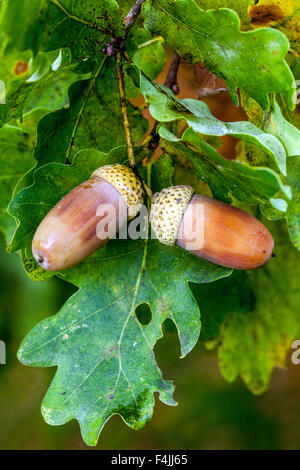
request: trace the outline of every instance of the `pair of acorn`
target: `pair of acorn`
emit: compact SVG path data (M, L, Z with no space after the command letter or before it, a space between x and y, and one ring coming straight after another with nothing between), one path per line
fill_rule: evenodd
M72 190L51 210L38 227L33 240L32 249L35 260L45 269L51 271L60 271L78 264L102 246L121 229L122 225L137 215L143 203L144 192L142 183L131 169L118 164L104 166L96 170L89 179ZM158 240L167 245L177 245L199 257L225 267L236 269L255 269L265 264L271 257L274 245L273 239L267 228L259 221L247 213L222 202L198 194L189 186L175 186L163 190L154 196L150 217L151 224ZM98 207L113 206L114 232L100 238L97 234L97 226L99 222Z

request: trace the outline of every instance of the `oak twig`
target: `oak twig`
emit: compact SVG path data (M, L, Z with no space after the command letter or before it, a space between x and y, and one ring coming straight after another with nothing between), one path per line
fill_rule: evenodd
M180 90L179 91L179 86L177 81L178 71L180 63L180 57L179 55L176 51L173 55L168 73L165 83L165 85L173 91L175 95L178 95Z
M140 13L142 5L146 0L137 0L135 4L131 9L127 15L125 19L126 27L125 33L123 37L111 37L111 42L107 43L103 51L107 56L113 56L120 52L124 50L127 37L131 29Z
M117 55L116 65L117 71L117 77L121 108L125 135L128 155L128 159L130 167L134 169L136 168L136 164L133 147L132 139L130 129L126 100L123 69L121 63L121 52L118 52Z
M128 34L136 20L140 13L142 5L145 1L146 0L137 0L135 4L131 9L125 19L126 27L125 38L126 38Z
M142 179L139 174L136 163L130 127L126 99L125 89L124 82L124 75L122 66L121 61L121 52L118 52L117 55L116 65L117 71L117 76L118 86L120 98L120 102L122 114L124 130L125 134L129 165L136 175L141 181L143 185L145 192L151 201L152 191Z

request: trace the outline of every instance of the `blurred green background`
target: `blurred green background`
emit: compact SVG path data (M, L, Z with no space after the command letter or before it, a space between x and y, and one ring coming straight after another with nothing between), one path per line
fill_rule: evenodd
M176 384L175 397L179 403L177 407L168 407L157 400L153 420L141 431L131 431L118 416L114 416L105 427L97 449L260 449L299 449L300 443L300 366L292 366L289 359L287 369L275 369L268 393L258 397L252 395L240 381L230 384L226 383L219 373L216 351L207 351L201 342L184 361L179 359L179 346L176 332L167 331L156 348L156 354L165 378L174 380ZM9 255L5 252L4 241L0 238L0 338L7 343L7 365L0 365L0 449L89 449L82 441L77 423L73 422L61 427L51 427L45 423L40 413L40 404L55 371L51 369L28 368L18 362L16 355L20 342L31 328L40 320L57 312L64 302L74 291L74 287L56 279L39 284L29 280L24 272L18 255Z

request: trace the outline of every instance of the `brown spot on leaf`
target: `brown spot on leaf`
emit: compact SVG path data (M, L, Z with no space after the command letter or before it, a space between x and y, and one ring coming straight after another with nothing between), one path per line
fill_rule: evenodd
M278 5L253 5L249 10L249 15L251 19L251 24L261 26L266 25L272 22L278 22L282 20L285 16L284 12L281 9Z
M28 63L26 62L21 61L17 61L15 64L13 71L14 75L17 76L21 76L26 74L28 70Z

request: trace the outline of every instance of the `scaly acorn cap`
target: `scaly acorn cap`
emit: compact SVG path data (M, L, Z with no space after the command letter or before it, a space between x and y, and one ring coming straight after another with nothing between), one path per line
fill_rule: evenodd
M133 171L133 170L125 166L118 164L112 164L101 167L95 171L92 175L103 179L115 187L127 205L128 211L128 218L131 219L135 217L139 212L143 203L143 199L144 193L142 183Z
M161 192L153 195L153 202L150 215L150 222L158 240L162 243L171 246L176 243L181 222L184 214L194 193L193 187L180 185L181 186L175 186L163 189Z

